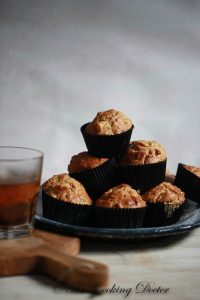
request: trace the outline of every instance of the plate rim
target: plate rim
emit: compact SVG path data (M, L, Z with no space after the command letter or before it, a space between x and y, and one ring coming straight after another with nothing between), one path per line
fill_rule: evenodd
M55 221L36 214L34 218L34 223L36 227L45 228L49 230L54 230L62 233L74 235L81 237L90 238L113 239L141 239L174 235L178 234L185 233L193 229L200 227L200 206L197 202L197 208L190 217L182 222L174 224L168 226L154 227L130 228L114 228L92 227L84 226L67 224ZM189 200L191 202L195 201Z

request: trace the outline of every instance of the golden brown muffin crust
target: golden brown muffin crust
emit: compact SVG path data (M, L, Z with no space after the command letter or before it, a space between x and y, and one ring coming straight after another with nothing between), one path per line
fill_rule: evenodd
M92 205L92 201L88 195L83 185L73 178L72 178L68 175L64 173L62 174L55 175L46 181L42 186L43 189L46 193L54 198L64 201L76 204Z
M123 113L119 111L112 109L106 111L97 113L97 115L93 120L93 121L88 124L85 130L88 133L94 135L113 135L122 133L129 130L132 127L132 123L130 119Z
M167 157L164 149L158 142L154 141L150 141L138 140L140 141L135 141L131 142L127 150L122 157L119 163L121 165L131 165L148 164L160 162L166 160Z
M95 168L106 162L109 159L107 158L98 158L91 155L87 152L82 152L78 154L73 156L72 157L70 163L68 166L69 175L70 174L76 173L81 171Z
M145 201L143 201L142 197L138 194L136 190L132 189L130 185L125 184L121 184L111 189L106 192L97 200L96 205L100 207L111 208L139 208L146 207L146 205Z
M184 168L197 176L200 177L200 168L194 166L184 165L183 166Z
M164 182L153 188L147 192L142 196L143 200L148 201L146 202L159 203L178 204L184 203L185 199L185 194L177 187L168 182Z

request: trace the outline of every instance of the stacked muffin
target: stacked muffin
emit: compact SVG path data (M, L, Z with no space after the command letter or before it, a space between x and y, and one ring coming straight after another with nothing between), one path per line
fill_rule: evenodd
M113 109L102 112L97 113L97 115L92 122L84 124L81 128L81 132L85 141L88 151L92 155L99 157L117 157L121 155L127 148L131 137L132 131L134 127L131 120L123 113Z
M144 141L140 140L131 142L125 153L124 153L119 161L119 171L121 176L121 180L131 185L135 188L140 190L141 194L145 192L151 188L164 181L165 177L166 166L167 158L166 153L164 149L158 142L154 141Z
M43 184L43 208L44 216L51 219L71 224L86 224L88 219L94 219L97 226L125 228L141 227L144 223L148 226L168 225L178 220L180 216L181 209L185 201L184 195L179 188L168 183L164 184L167 158L164 148L157 141L134 141L130 142L131 136L134 126L132 122L124 113L112 109L98 113L92 122L84 124L81 128L81 132L83 136L88 151L82 152L73 156L70 161L68 167L69 174L61 174L55 175Z

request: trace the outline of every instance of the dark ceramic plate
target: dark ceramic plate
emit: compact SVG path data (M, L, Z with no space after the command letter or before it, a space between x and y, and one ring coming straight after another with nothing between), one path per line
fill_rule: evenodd
M118 240L130 240L150 238L154 238L166 236L175 235L185 233L195 228L200 227L200 206L196 203L190 200L188 200L185 208L180 220L176 223L169 226L144 228L124 229L102 228L71 225L61 223L42 217L41 199L39 199L37 214L34 219L35 227L69 235L77 236L85 238L105 239Z

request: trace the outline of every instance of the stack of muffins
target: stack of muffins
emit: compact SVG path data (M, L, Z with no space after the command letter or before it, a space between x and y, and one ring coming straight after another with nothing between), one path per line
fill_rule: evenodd
M167 157L165 150L157 141L134 141L130 142L131 136L134 126L129 118L121 112L111 109L110 110L98 113L92 122L85 124L80 128L88 151L73 156L68 166L68 173L55 175L44 183L42 188L43 200L43 215L50 219L69 224L91 224L91 219L94 226L117 228L132 228L146 226L161 226L171 224L179 220L186 201L185 195L181 190L183 184L176 186L164 181L165 177Z

